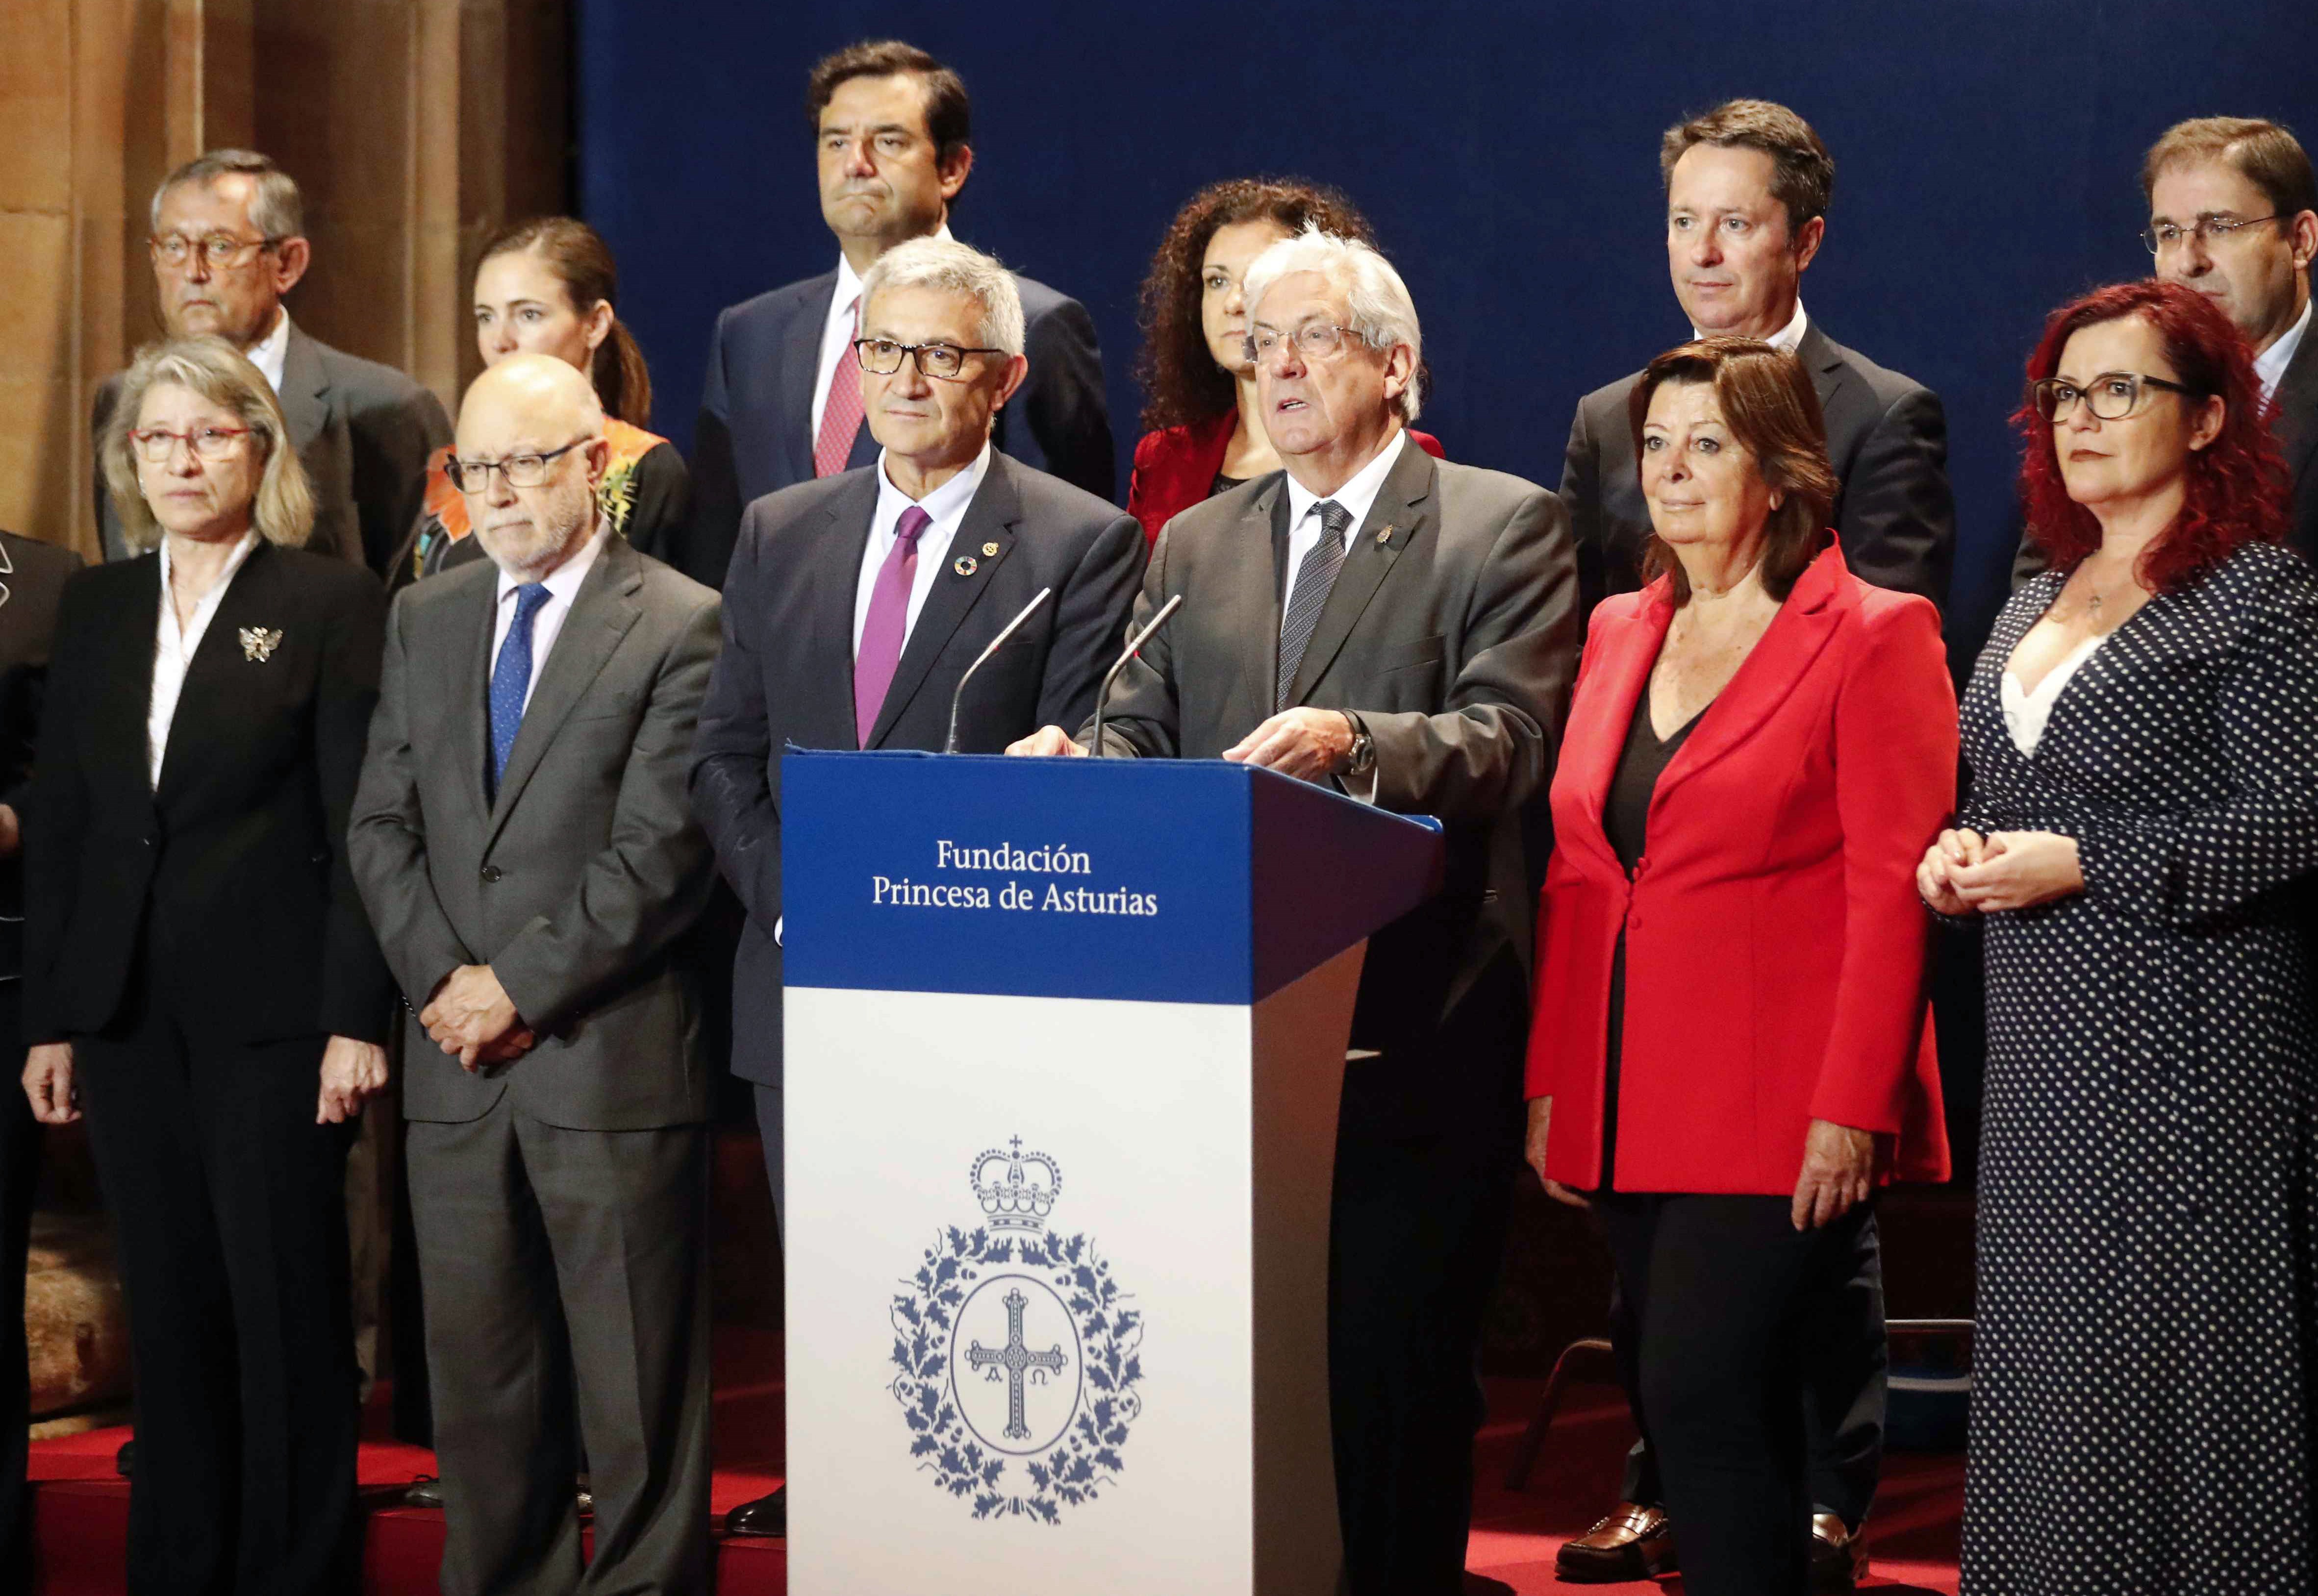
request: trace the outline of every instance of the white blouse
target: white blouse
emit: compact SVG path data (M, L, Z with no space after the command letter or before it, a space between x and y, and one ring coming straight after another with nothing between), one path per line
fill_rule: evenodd
M244 533L221 573L199 603L188 624L181 630L171 592L171 566L167 536L163 536L158 557L160 599L148 725L149 777L157 792L169 733L191 662L230 584L259 542L254 528Z
M2007 730L2017 749L2026 758L2035 755L2055 703L2079 669L2093 656L2109 634L2100 632L2087 639L2050 670L2032 692L2024 689L2014 671L2008 665L2000 682L2000 704Z

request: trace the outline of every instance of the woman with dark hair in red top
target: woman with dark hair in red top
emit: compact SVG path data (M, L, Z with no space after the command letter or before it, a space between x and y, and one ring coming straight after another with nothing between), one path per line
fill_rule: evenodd
M1170 517L1215 493L1282 468L1255 411L1254 370L1243 347L1247 327L1240 281L1257 254L1313 225L1328 234L1375 244L1370 224L1341 193L1294 180L1257 178L1222 181L1198 193L1175 217L1140 291L1144 342L1136 372L1147 397L1141 421L1148 430L1137 445L1128 507L1153 542ZM1411 427L1411 439L1438 459L1443 453L1436 438Z
M2171 1596L2308 1592L2318 1575L2313 1522L2314 1353L2318 1353L2318 1025L2314 1025L2310 923L2296 882L2318 866L2318 575L2283 546L2287 480L2247 347L2215 303L2188 288L2152 281L2102 289L2055 312L2029 364L2022 478L2030 532L2052 567L2013 595L1980 659L1961 712L1970 795L1918 867L1918 889L1936 911L1984 927L1989 1035L1978 1212L1977 1333L1963 1563L1966 1593L2167 1592Z

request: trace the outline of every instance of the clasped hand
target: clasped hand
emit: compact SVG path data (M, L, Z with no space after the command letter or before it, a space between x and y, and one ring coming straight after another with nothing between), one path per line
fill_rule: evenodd
M1927 851L1918 867L1917 880L1920 896L1935 911L1954 916L2026 909L2084 890L2079 846L2073 838L2045 831L1993 832L1984 837L1972 829L1945 829Z
M509 1061L528 1051L536 1043L534 1034L526 1027L490 965L458 966L442 983L418 1018L429 1035L445 1054L455 1056L468 1071Z
M1343 767L1352 750L1353 737L1351 721L1341 712L1298 705L1267 719L1220 756L1225 759L1271 768L1283 775L1317 783ZM1086 757L1088 752L1058 726L1048 725L1007 747L1008 756Z

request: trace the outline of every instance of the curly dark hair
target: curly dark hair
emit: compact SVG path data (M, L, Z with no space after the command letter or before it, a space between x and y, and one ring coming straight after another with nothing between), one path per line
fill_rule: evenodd
M2084 327L2139 315L2155 327L2189 402L2217 395L2225 401L2225 418L2217 437L2188 462L2185 501L2177 520L2143 554L2138 574L2159 592L2179 591L2224 562L2238 548L2251 542L2282 542L2286 537L2289 480L2280 447L2270 428L2251 353L2233 325L2212 300L2188 288L2153 278L2098 289L2053 311L2026 368L2030 385L2053 374L2069 337ZM2070 498L2056 457L2053 423L2040 414L2031 395L2011 418L2026 440L2019 486L2026 514L2026 533L2057 572L2067 573L2100 545L2101 533L2093 513Z
M1147 399L1140 420L1148 432L1207 420L1231 410L1236 402L1234 377L1217 366L1206 342L1201 316L1201 270L1206 248L1217 231L1227 225L1261 220L1274 221L1292 234L1311 224L1333 235L1376 245L1371 227L1340 191L1296 179L1258 177L1219 181L1197 193L1176 215L1155 256L1140 291L1139 322L1145 337L1134 370Z

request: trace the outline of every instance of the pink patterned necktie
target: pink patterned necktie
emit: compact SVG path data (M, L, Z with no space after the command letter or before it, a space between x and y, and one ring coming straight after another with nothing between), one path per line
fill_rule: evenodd
M918 540L931 520L925 509L914 505L903 511L898 521L894 544L876 574L855 664L854 679L858 745L867 747L897 668L906 635L910 598L916 573Z
M834 364L814 451L815 478L821 478L844 471L865 415L860 386L860 368L855 346L849 341ZM854 332L858 336L858 301L854 308Z

